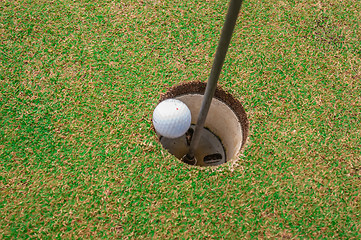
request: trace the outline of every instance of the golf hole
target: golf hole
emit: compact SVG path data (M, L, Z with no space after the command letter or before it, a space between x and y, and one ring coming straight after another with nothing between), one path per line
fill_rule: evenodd
M200 143L195 151L195 159L189 162L185 161L188 164L204 167L211 166L217 166L233 160L237 159L240 152L244 147L248 136L249 124L245 111L241 103L230 94L218 87L213 98L208 115L203 129L201 135ZM171 98L179 100L186 104L191 112L192 117L191 122L191 126L187 132L179 138L171 139L164 137L156 133L160 143L167 150L178 159L182 160L184 156L188 153L190 142L198 116L206 86L206 83L200 82L190 82L174 86L161 96L160 102Z

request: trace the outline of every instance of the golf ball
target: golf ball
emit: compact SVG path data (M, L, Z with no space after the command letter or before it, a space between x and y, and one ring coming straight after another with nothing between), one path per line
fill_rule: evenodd
M190 126L191 122L191 113L187 105L180 101L175 99L167 99L158 104L155 109L153 113L153 125L156 131L162 136L169 138L177 138L181 136L186 133Z

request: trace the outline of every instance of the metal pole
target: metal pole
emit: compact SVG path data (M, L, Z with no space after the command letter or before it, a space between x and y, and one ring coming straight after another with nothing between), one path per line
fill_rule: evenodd
M185 161L194 160L194 153L199 143L202 129L204 128L204 124L216 89L217 84L224 61L229 45L236 22L242 2L242 0L230 0L229 6L225 21L222 30L216 53L210 74L207 84L201 107L193 136L191 140L189 151L185 157Z

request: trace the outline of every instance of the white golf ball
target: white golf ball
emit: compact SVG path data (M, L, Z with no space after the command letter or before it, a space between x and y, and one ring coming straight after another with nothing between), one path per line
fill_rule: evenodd
M186 133L190 126L191 122L191 113L187 105L180 101L175 99L167 99L158 104L155 109L153 113L153 125L156 131L162 136L169 138L177 138L181 136Z

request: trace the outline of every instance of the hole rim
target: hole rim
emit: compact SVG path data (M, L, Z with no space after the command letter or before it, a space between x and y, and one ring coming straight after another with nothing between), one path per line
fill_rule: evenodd
M229 93L224 90L219 86L217 86L214 97L220 101L225 103L235 114L239 121L241 125L242 131L242 143L240 149L237 151L239 152L243 151L248 141L249 131L249 121L245 110L241 102L235 98ZM175 98L183 95L192 94L197 94L204 95L207 83L198 81L193 81L191 82L185 82L175 85L168 89L165 93L161 94L160 98L159 103L167 99L171 98ZM154 126L153 129L155 131Z

